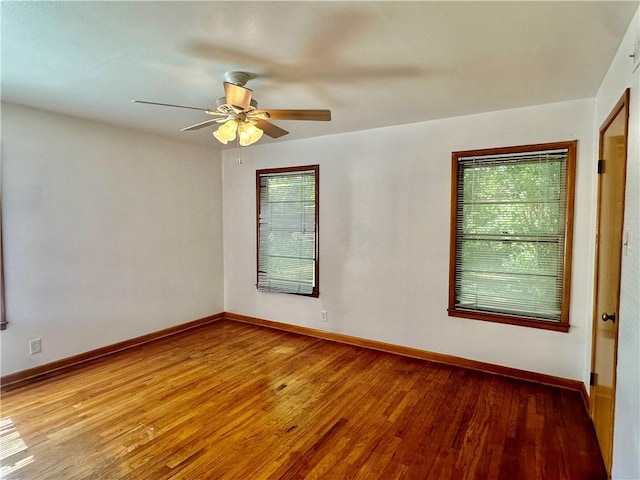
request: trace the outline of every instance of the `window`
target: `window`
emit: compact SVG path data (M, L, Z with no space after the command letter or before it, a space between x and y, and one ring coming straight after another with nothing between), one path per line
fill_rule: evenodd
M569 328L569 312L575 159L577 142L567 142L452 153L452 205L449 296L449 315L504 323L537 327L567 332Z
M257 287L258 291L289 293L317 297L319 293L318 282L319 271L318 262L318 218L319 206L318 183L319 165L259 170L256 173L257 205Z

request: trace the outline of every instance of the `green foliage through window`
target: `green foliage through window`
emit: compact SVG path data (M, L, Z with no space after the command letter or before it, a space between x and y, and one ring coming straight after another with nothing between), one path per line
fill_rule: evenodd
M568 189L571 161L568 148L557 148L559 144L551 144L549 149L539 144L533 152L524 147L497 150L454 153L454 170L456 177L454 196L455 226L452 230L454 255L449 311L459 313L479 312L499 316L490 319L500 321L500 316L505 316L554 322L564 322L567 283L565 277L568 207L573 201L567 197L573 189Z

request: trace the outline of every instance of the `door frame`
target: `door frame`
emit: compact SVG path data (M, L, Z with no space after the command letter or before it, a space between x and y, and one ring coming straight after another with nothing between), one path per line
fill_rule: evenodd
M622 197L622 221L619 226L621 240L624 234L624 218L627 176L628 141L629 109L630 105L630 88L627 88L600 127L598 138L598 159L602 160L604 147L603 134L625 107L626 113L624 120L625 141L624 162L624 173L623 177L624 189ZM600 224L602 187L601 186L603 179L599 172L598 177L596 227L595 262L593 287L594 296L593 300L592 317L591 364L590 369L592 378L595 370L597 323L600 319L597 309L598 297L599 271ZM610 437L608 457L610 463L605 466L610 478L613 459L613 439L615 424L615 408L617 373L619 323L618 323L615 330L612 388L612 421L609 433ZM594 387L590 381L589 396L589 414L593 418L594 409L593 394ZM617 280L617 298L615 311L618 315L619 322L620 289L621 274ZM621 272L623 242L619 245L621 250L619 272Z

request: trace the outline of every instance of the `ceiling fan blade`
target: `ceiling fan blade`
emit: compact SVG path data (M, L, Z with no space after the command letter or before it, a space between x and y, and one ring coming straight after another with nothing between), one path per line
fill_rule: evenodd
M244 87L227 82L224 82L224 87L226 102L229 105L241 108L243 111L249 108L251 104L252 90Z
M300 120L323 121L331 121L331 110L260 110L255 113L265 112L269 114L269 120Z
M188 106L172 104L144 101L136 100L132 100L132 103L137 103L153 105L173 107L180 108L196 110L205 112L212 115L226 115L211 109L205 108Z
M289 132L265 120L256 119L251 121L256 123L254 124L271 138L278 138L285 135L289 133Z
M183 128L179 131L188 131L200 129L213 124L218 123L222 120L220 119L212 119L187 127Z

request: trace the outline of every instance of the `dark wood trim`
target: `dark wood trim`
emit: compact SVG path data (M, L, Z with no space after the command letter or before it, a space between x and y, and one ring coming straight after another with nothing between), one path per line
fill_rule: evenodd
M10 388L15 388L61 373L66 373L97 359L129 349L157 341L182 333L209 325L224 318L224 313L219 313L207 317L154 332L93 350L32 368L4 376L0 380L1 386L3 391Z
M569 148L571 144L577 144L577 140L570 140L572 141L567 141L522 145L503 147L499 147L483 149L477 149L453 152L452 158L456 159L461 157L484 156L532 152L548 150L555 150Z
M258 289L259 281L259 267L260 253L259 255L260 247L260 180L260 174L261 170L256 170L255 181L255 204L256 208L255 213L255 230L256 234L255 255L255 263L256 267L255 274L256 274L255 281L255 288Z
M472 150L452 152L451 163L451 189L449 282L448 315L457 317L536 328L567 333L570 328L570 298L572 263L573 225L575 189L575 179L577 148L577 140L569 141ZM565 217L565 228L562 295L561 299L560 322L555 322L498 313L461 309L457 308L455 303L456 261L458 193L459 159L467 157L523 153L559 149L567 149L567 167Z
M298 172L313 171L315 175L315 212L314 225L316 237L315 242L315 283L312 293L307 294L299 293L293 293L296 295L319 298L319 201L319 164L263 169L256 170L256 289L259 281L259 260L260 238L260 179L261 175L278 174L286 174Z
M585 411L590 415L590 398L585 384L581 382L580 388L580 392L584 407L585 407Z
M415 348L396 345L383 342L345 335L340 333L330 332L253 317L225 311L225 319L258 325L294 333L376 350L424 360L437 363L474 370L535 383L576 391L584 398L586 391L584 383L580 381L512 368L500 365L493 364L440 353L431 352Z
M614 107L605 120L601 126L599 130L599 134L601 134L608 129L611 124L623 108L624 108L630 104L630 88L627 88L623 93ZM628 127L629 113L627 110L625 118L625 131L629 132L628 131ZM602 154L602 149L599 145L599 151L600 157Z
M516 325L562 332L568 332L570 328L570 324L564 323L524 318L522 317L512 317L502 314L492 314L487 312L471 311L466 311L462 309L448 309L448 316L477 320L488 321L498 323Z
M315 239L315 283L312 297L319 297L319 267L320 263L319 254L319 241L320 237L319 232L319 220L320 216L319 205L320 177L319 179L319 164L314 165L315 177L315 214L314 225L316 238Z
M264 169L260 169L256 170L256 174L284 174L296 172L301 172L313 170L317 170L319 166L318 164L311 164L309 165L305 165L282 167L270 168Z
M456 152L452 152L451 161L451 191L450 210L450 237L449 260L449 272L448 309L449 315L456 311L455 306L455 299L456 291L455 287L456 277L456 255L457 233L457 215L458 208L457 195L459 170Z
M567 159L568 163L567 167L566 192L565 221L565 237L563 267L562 303L561 308L561 323L566 325L568 331L570 320L570 301L571 279L573 267L572 260L575 193L576 164L577 154L577 140L566 142L566 147L568 151Z
M0 152L0 330L6 330L8 323L6 316L5 293L4 257L4 250L3 231L2 227L3 207L2 197L3 197L1 185L2 175L2 160L1 149Z

